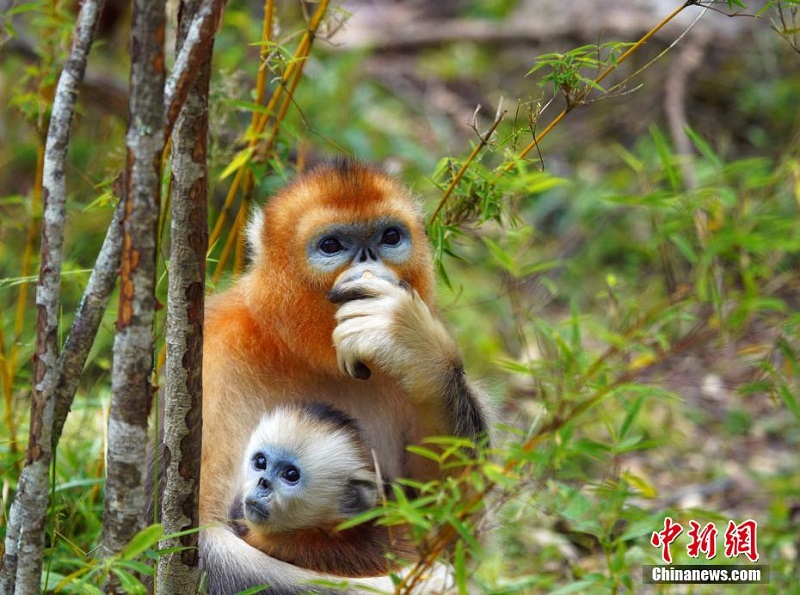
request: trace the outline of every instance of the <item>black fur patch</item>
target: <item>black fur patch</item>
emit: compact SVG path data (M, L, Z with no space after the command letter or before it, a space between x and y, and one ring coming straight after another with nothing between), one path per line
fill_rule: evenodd
M248 529L244 522L244 509L242 501L240 497L236 497L230 507L228 515L228 523L231 528L239 537L243 537L247 533Z
M337 428L348 430L354 432L358 435L361 435L361 429L357 421L346 413L326 403L320 402L308 402L303 404L303 410L310 415L320 420Z

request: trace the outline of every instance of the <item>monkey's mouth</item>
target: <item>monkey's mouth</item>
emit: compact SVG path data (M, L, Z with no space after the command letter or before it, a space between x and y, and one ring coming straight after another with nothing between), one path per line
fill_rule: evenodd
M393 270L382 264L373 262L369 262L350 267L337 277L333 285L333 291L343 286L363 278L379 278L394 284L399 284L399 279Z
M245 500L244 513L245 518L249 521L256 524L261 524L265 523L269 520L270 514L269 507L267 499L252 498L248 498Z

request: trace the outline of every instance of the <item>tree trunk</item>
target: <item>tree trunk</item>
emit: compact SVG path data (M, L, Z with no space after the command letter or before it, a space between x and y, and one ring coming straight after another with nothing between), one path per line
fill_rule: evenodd
M47 509L49 502L49 471L53 456L52 442L55 406L54 393L58 379L60 288L64 226L66 215L65 161L78 89L83 78L99 15L103 2L86 0L79 13L70 53L59 78L53 104L46 143L43 170L44 211L40 252L40 271L36 295L37 315L36 345L29 439L24 466L9 517L2 571L0 571L0 592L40 593Z
M205 280L205 263L208 244L207 211L207 179L208 95L213 37L206 41L194 83L180 113L173 136L172 153L172 214L168 304L164 429L163 437L166 475L160 518L167 534L198 527L198 521L202 412L202 332ZM198 532L160 543L161 548L185 547L180 551L159 557L156 584L159 593L196 593L199 579L197 547ZM199 12L200 0L185 0L180 4L177 47L179 53L186 40L192 19Z
M161 160L164 143L164 55L165 9L164 0L134 0L132 27L129 128L126 136L127 152L121 262L119 307L113 351L112 392L108 432L106 488L101 555L109 556L121 551L140 527L145 500L144 484L147 436L147 420L153 393L151 378L153 370L153 320L157 304L154 293L161 176Z

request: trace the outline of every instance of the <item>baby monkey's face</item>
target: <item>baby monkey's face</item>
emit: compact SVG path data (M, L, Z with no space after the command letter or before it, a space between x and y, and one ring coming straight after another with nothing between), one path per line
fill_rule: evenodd
M378 502L377 476L352 433L338 428L313 423L292 413L277 412L263 421L254 433L245 454L241 490L241 511L245 522L251 531L262 534L276 534L314 528L330 530L342 522L375 506Z
M310 478L305 477L302 465L298 458L290 453L283 452L272 445L264 444L249 455L246 473L245 489L242 500L244 518L248 525L254 525L262 532L281 532L295 530L310 522L308 501Z

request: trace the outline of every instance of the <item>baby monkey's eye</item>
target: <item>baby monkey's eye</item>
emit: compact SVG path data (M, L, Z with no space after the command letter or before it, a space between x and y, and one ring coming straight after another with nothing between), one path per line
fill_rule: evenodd
M253 463L253 467L257 470L262 471L266 470L267 466L267 459L265 455L261 453L257 453L252 459Z
M329 236L322 239L319 244L319 249L326 254L334 254L341 251L345 248L340 241L336 237Z
M383 232L381 239L381 244L392 245L397 245L401 241L402 237L402 233L398 228L394 227L390 227Z
M300 479L300 472L296 467L289 465L281 472L281 478L287 482L291 484L297 483Z

